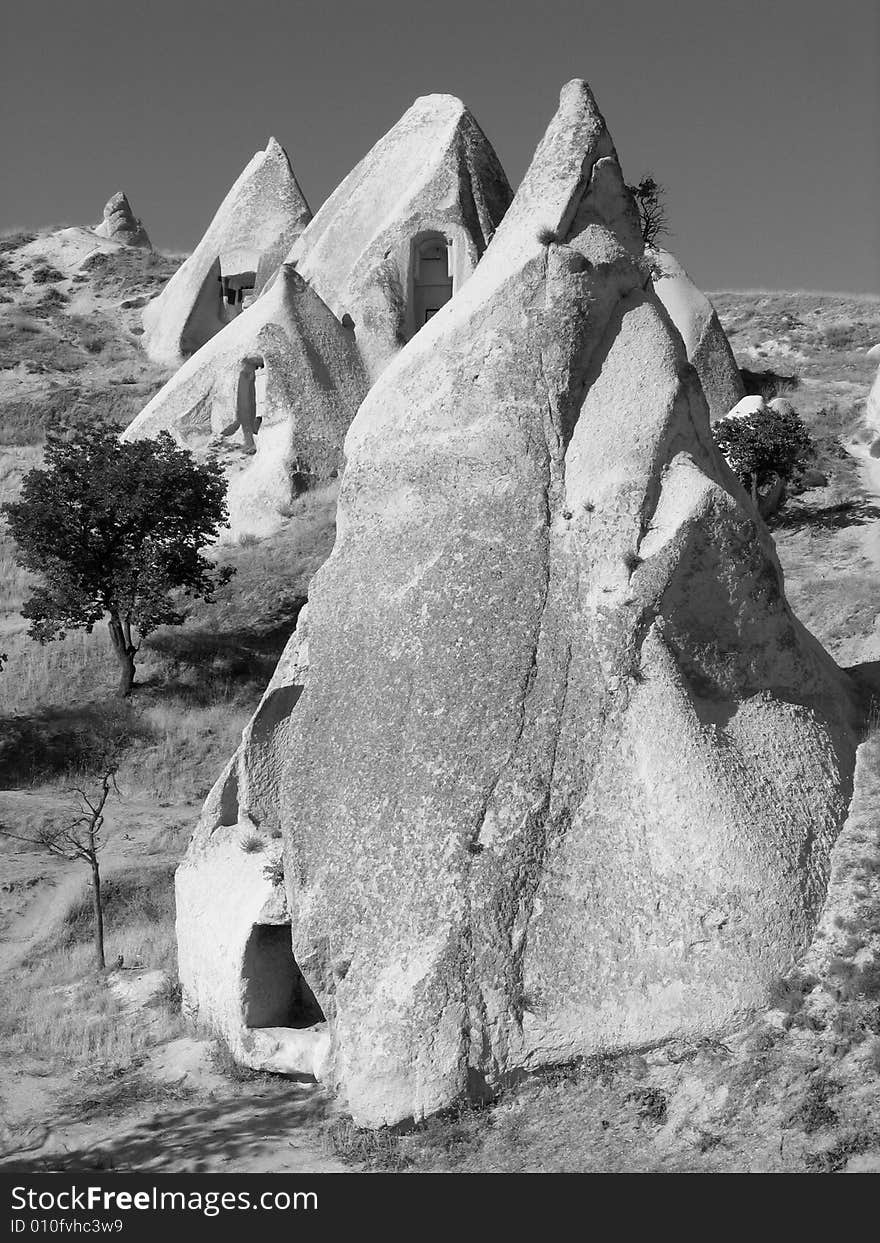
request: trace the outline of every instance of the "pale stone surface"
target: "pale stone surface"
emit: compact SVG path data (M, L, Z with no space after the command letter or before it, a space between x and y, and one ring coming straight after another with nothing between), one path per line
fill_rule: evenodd
M411 315L414 244L425 234L437 232L450 242L453 285L456 292L474 269L510 203L511 190L498 158L479 126L461 101L447 94L420 97L389 132L367 154L326 201L290 252L289 258L340 319L347 313L353 321L358 344L373 379L416 330Z
M134 215L128 199L123 191L118 191L107 203L104 208L102 221L96 227L94 231L97 235L113 239L125 245L139 248L152 249L150 240L142 221Z
M871 389L867 401L866 417L869 427L875 432L880 433L880 368L878 372Z
M300 1053L366 1126L394 1123L494 1089L509 1073L611 1049L713 1033L765 1001L769 985L808 945L824 896L830 848L847 812L854 756L849 680L790 613L772 541L712 444L705 398L676 331L642 271L639 225L606 128L586 85L573 81L494 240L470 281L386 369L349 428L334 551L311 584L307 680L294 643L280 683L305 687L294 712L271 721L250 761L256 728L215 788L178 879L181 974L189 1006L225 1030L243 1020L235 982L248 923L290 918L294 956L327 1019L312 1028L319 1050ZM253 816L283 828L287 911L255 881L255 864L234 843Z
M224 327L229 313L220 302L221 277L252 270L255 278L254 296L258 295L276 271L312 216L283 147L272 137L265 150L256 153L227 194L196 249L172 277L161 293L144 308L144 348L155 361L178 365Z
M728 413L726 417L733 418L749 417L759 414L764 414L768 412L768 406L763 397L759 395L749 395L742 398Z
M878 343L869 348L866 352L866 357L873 360L880 360L880 343Z
M688 358L697 371L712 421L724 417L744 396L743 382L732 350L711 301L696 286L676 258L665 250L652 249L645 252L661 275L654 278L654 289L682 337Z
M367 380L351 331L343 326L291 266L283 265L271 289L186 361L125 431L124 439L147 438L167 429L181 445L201 453L216 445L221 432L236 422L238 382L244 360L252 356L262 359L261 396L257 414L263 420L254 440L256 454L247 457L241 430L222 441L224 465L229 479L228 505L232 532L266 533L280 525L280 513L295 492L312 483L331 479L341 468L344 435L367 390Z
M255 924L290 925L284 888L265 876L266 865L281 858L281 841L270 834L279 830L280 770L278 758L288 747L291 714L305 683L308 670L308 611L306 605L254 716L243 732L242 743L209 794L187 854L176 876L179 974L190 1016L220 1033L241 1062L254 1068L320 1075L329 1052L329 1028L323 1023L305 1030L245 1027L242 1002L242 982L247 944ZM243 854L240 842L253 833L265 838L265 850L255 854Z

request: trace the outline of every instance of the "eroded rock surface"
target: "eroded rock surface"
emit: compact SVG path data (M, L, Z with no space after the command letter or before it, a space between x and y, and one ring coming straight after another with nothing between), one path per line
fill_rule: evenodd
M125 193L120 190L108 201L103 210L103 218L94 231L100 236L118 241L125 245L152 250L151 242L142 221L135 216Z
M220 1025L234 1023L230 968L215 955L197 913L221 906L212 843L242 830L242 806L281 826L292 953L322 1011L320 1075L342 1094L358 1123L381 1126L490 1092L511 1073L600 1051L716 1032L766 999L768 986L807 946L824 898L830 848L848 810L854 755L849 681L789 611L772 540L713 446L705 395L645 271L637 217L605 124L585 83L570 82L513 203L473 277L383 372L348 431L336 546L310 591L308 677L295 709L230 765L179 875L181 962L197 963L183 981L190 1003L207 1014L223 989Z
M224 465L229 481L228 503L231 528L238 534L248 531L264 533L280 525L280 513L296 493L307 486L334 478L342 467L344 435L367 390L367 379L351 330L344 327L290 265L283 265L270 290L189 358L125 431L126 440L150 437L165 429L181 444L197 452L222 447ZM248 441L238 427L241 370L248 358L261 364L255 406L259 423Z
M655 249L646 252L660 274L655 276L653 287L682 337L688 358L697 371L712 421L725 417L743 397L745 392L741 376L731 347L711 302L697 287L677 259L667 251Z
M256 298L276 271L312 216L283 147L272 137L264 151L257 152L232 186L195 250L177 271L159 295L143 309L144 346L151 359L176 366L199 349Z
M509 184L494 150L473 117L461 101L448 95L422 96L343 180L293 246L289 258L340 319L348 314L372 379L423 325L426 315L465 283L488 245L512 198ZM423 258L423 272L418 248L434 239L440 248L442 259ZM429 283L435 299L423 295L421 280Z

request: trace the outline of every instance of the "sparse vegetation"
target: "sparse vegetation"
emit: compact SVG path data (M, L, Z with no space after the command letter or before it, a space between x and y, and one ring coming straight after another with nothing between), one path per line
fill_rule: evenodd
M104 810L111 792L119 793L115 778L117 764L115 759L104 770L99 788L95 793L79 788L74 791L79 802L73 817L66 817L59 823L48 823L30 834L17 832L4 825L0 825L0 836L35 847L49 854L68 861L82 861L88 864L91 872L93 931L96 967L101 971L105 966L104 917L99 856L106 843L104 835Z
M165 433L154 439L122 444L110 428L51 433L47 439L44 468L34 468L22 481L21 499L2 506L17 546L17 564L43 578L21 610L30 623L30 636L42 643L65 638L68 629L91 630L106 615L113 650L120 667L119 695L124 698L133 690L136 655L143 639L161 626L181 625L187 615L178 602L181 594L212 602L216 589L226 583L233 570L211 566L200 550L217 536L226 518L225 499L226 484L221 467L213 460L200 466Z
M743 417L729 417L716 422L712 429L715 442L733 470L750 491L757 507L760 489L772 484L778 479L787 483L798 469L805 467L815 456L815 445L800 416L794 411L784 413L767 410Z
M665 200L666 196L666 189L648 171L636 184L627 186L635 201L639 213L643 242L646 247L655 248L662 237L669 235L668 216Z

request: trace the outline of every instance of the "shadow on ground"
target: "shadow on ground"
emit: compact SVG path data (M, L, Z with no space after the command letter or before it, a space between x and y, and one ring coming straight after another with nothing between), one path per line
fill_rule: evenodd
M880 518L880 506L865 498L855 498L831 506L819 507L789 503L768 525L773 529L824 531L830 531L868 524Z
M240 1168L244 1163L271 1149L276 1154L290 1152L290 1165L302 1165L304 1147L316 1161L329 1160L322 1151L319 1124L326 1118L327 1102L322 1094L291 1086L289 1093L228 1099L172 1112L158 1112L128 1130L97 1143L86 1141L62 1151L8 1156L0 1161L0 1170L11 1173L112 1171L207 1172ZM297 1161L296 1148L302 1154Z
M115 700L97 700L71 707L52 706L41 708L26 716L17 715L0 718L0 786L10 788L52 779L61 775L69 776L80 768L91 771L104 755L108 755L121 743L126 745L146 731L130 707Z

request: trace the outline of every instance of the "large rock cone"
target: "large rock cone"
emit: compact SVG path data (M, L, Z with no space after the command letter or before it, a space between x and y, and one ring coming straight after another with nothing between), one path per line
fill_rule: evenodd
M347 437L336 546L309 594L309 677L274 758L278 807L261 812L282 826L293 952L327 1019L330 1046L321 1074L343 1093L357 1122L388 1124L488 1092L513 1072L609 1049L716 1031L765 999L769 983L806 947L823 900L830 848L847 810L854 753L846 678L790 613L771 539L712 445L705 396L642 264L637 220L605 124L585 83L571 82L502 226L470 281L391 365L361 406ZM194 879L211 839L204 825L183 872Z
M221 204L198 245L158 295L143 309L144 345L147 354L156 361L178 366L222 329L229 320L229 310L221 295L224 276L236 279L244 272L251 272L256 297L279 269L289 249L310 221L312 215L283 147L272 137L264 150L256 153L238 177Z
M498 157L469 110L454 96L436 94L420 97L336 188L294 245L289 258L339 318L349 314L371 378L375 378L421 325L413 320L414 247L431 233L445 238L449 249L449 266L456 292L469 277L486 248L511 201L511 189Z

